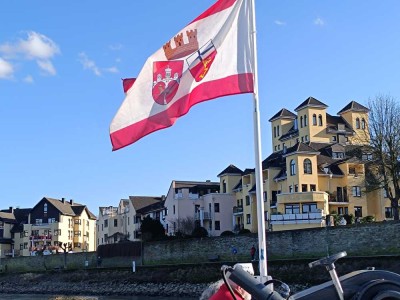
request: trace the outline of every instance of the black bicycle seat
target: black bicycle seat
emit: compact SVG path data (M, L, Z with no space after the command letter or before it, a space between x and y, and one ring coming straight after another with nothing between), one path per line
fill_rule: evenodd
M332 265L339 259L343 257L347 256L346 250L333 255L326 257L320 259L309 263L309 267L312 268L318 266L323 266L328 267Z

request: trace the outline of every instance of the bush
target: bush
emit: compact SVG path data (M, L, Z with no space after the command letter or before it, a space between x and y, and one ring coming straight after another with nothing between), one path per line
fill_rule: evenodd
M239 232L239 234L248 234L252 232L248 229L241 229Z
M223 232L219 235L222 236L231 236L235 234L231 231L228 230Z
M363 223L370 223L375 222L375 218L372 216L367 216L363 218L362 218L360 222Z
M354 224L355 222L355 217L351 214L347 214L343 215L343 218L346 220L347 224L347 225Z
M193 230L192 235L193 237L198 238L207 237L208 235L208 234L207 230L203 227L197 227Z

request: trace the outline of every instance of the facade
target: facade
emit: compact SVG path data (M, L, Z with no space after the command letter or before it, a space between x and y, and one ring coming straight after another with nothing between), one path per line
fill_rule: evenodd
M140 229L142 220L147 216L149 216L162 222L163 222L164 210L164 197L140 196L129 196L129 199L121 199L118 207L108 206L110 207L99 207L99 217L97 223L97 245L116 243L122 240L136 241L141 239L141 233Z
M234 180L225 177L219 182L215 182L207 181L203 182L193 181L172 181L165 202L166 213L164 223L168 235L175 235L177 232L190 234L187 229L192 229L188 225L204 227L210 236L218 236L224 231L233 229L232 211L235 204L235 199L233 193L228 193ZM227 192L220 194L220 189Z
M368 122L368 109L355 101L351 102L338 112L337 116L330 115L327 111L328 106L315 98L309 97L295 109L296 114L286 109L281 110L270 119L271 124L273 153L263 161L262 166L264 197L264 220L269 230L283 230L321 227L334 224L331 215L352 215L359 219L371 215L378 221L391 218L390 202L382 190L367 192L365 179L368 167L373 158L368 148L369 141ZM255 176L254 169L248 169L242 172L240 180L238 179L239 173L222 177L227 182L231 180L239 183L233 188L237 204L234 213L235 225L257 232L257 204L255 192Z
M3 237L1 241L3 255L12 256L28 256L33 255L38 251L48 250L52 252L58 251L62 251L62 246L66 245L69 251L79 252L86 251L95 251L95 225L96 217L90 212L86 206L74 202L73 200L67 201L64 198L61 200L45 197L38 202L33 208L25 209L16 209L10 208L1 212L0 213L1 222L0 233Z

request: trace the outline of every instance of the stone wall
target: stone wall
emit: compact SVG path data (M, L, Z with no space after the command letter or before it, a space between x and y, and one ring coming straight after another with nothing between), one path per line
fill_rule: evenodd
M400 254L400 221L365 224L360 224L348 226L275 232L268 232L266 237L267 241L267 254L269 260L301 258L313 259L343 251L347 252L349 256L364 256L396 255ZM147 266L165 264L196 263L205 263L219 256L219 261L225 261L229 262L250 260L250 249L253 244L258 247L257 234L249 234L224 237L214 237L197 239L172 240L157 242L147 242L143 244L143 257L121 257L103 258L101 267L105 268L126 267L132 268L132 260L138 266L143 265ZM52 270L64 267L64 254L55 255L1 259L0 266L1 271L16 272L22 272ZM97 264L97 252L67 254L66 269L73 269L96 268ZM237 253L233 254L232 248L236 249Z
M267 254L269 259L290 258L316 258L339 252L345 251L350 255L377 255L400 254L400 222L394 221L344 226L273 232L268 232L266 236L267 244ZM214 256L219 256L221 260L248 260L250 256L250 249L253 244L258 247L257 234L250 234L237 236L217 237L198 239L177 240L158 242L148 242L144 244L144 264L156 264L176 262L203 262ZM237 250L237 255L232 254L233 247Z

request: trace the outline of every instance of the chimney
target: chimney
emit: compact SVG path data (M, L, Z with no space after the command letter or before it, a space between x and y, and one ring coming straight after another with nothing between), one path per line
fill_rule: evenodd
M65 204L65 198L62 198L61 202L64 204Z
M166 197L165 195L162 195L161 198L162 201L165 201Z
M14 209L11 205L9 208L9 212L12 213L14 213Z
M69 203L71 204L69 205L73 205L74 203L73 199L70 199Z

